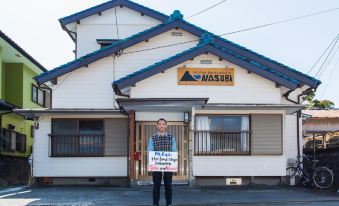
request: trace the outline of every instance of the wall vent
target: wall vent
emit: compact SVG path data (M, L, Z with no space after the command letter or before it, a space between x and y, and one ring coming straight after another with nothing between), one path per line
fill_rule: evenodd
M173 36L182 36L183 35L182 32L175 32L177 31L173 32L170 34Z
M200 63L203 64L212 64L212 60L201 60Z

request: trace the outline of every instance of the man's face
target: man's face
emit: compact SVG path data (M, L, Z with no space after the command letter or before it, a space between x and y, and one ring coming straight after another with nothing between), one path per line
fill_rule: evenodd
M161 120L157 123L157 128L159 132L165 132L167 128L167 125L165 121Z

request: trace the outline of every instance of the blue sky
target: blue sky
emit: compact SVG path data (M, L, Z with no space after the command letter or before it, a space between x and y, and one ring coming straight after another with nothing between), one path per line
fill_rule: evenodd
M8 35L48 69L52 69L73 59L74 44L66 33L61 29L58 19L107 1L105 0L7 0L2 2L2 6L0 22L0 29ZM307 73L315 62L330 43L339 32L339 10L295 21L226 36L224 37L230 40L300 71ZM221 34L268 23L339 7L339 0L229 0L214 8L187 20L216 34ZM201 10L221 1L221 0L202 1L194 0L133 0L136 2L160 11L166 14L170 14L177 8L187 17ZM339 64L335 67L335 63L339 58L339 51L331 57L332 61L320 78L323 83L318 89L316 97L333 101L339 108L339 94L337 90L339 86ZM339 42L334 49L339 47Z

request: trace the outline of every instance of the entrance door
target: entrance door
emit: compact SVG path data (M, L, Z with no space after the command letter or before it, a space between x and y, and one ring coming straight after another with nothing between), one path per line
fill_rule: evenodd
M136 162L136 176L137 180L151 180L152 174L147 171L147 165L148 155L147 151L148 145L148 141L149 137L157 133L156 122L137 122L136 127L136 151L141 153L141 160ZM173 135L176 139L178 154L178 172L173 174L173 180L188 180L188 133L187 126L182 122L168 122L167 132Z

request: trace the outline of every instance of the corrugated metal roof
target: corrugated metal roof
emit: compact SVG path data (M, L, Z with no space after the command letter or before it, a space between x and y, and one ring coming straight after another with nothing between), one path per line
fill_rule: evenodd
M311 115L311 118L339 118L339 109L334 109L336 110L303 110L302 113L304 114Z

